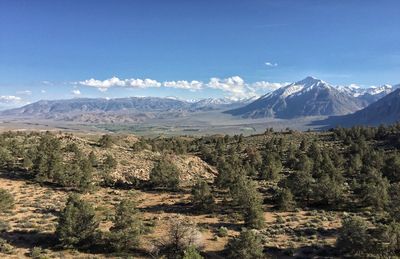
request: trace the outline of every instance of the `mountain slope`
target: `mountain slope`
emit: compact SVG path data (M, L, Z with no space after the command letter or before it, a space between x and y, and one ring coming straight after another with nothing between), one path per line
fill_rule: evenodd
M346 127L356 125L370 125L372 126L382 124L389 124L394 123L400 120L400 89L398 89L373 103L367 107L352 114L341 116L337 116L331 117L325 120L317 122L314 124L326 125L326 127L344 126Z
M226 112L236 116L241 116L245 118L251 118L274 117L287 119L304 116L331 115L347 114L360 109L366 106L367 102L358 98L347 92L334 87L323 81L312 77L308 77L301 81L287 85L263 96L257 100L243 107Z

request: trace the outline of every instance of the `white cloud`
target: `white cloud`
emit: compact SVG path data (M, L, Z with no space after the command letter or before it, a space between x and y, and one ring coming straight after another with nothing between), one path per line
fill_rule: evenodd
M7 103L14 102L18 102L22 100L22 98L17 96L0 96L0 102Z
M276 67L279 65L277 63L269 62L265 62L265 65L269 67Z
M178 80L180 81L167 81L163 82L163 86L166 87L170 88L187 89L193 91L200 90L204 88L204 84L203 82L194 80L192 81Z
M77 96L80 95L81 95L81 93L79 89L74 89L73 91L72 89L72 94Z
M189 81L184 80L170 81L165 81L161 83L156 80L150 79L121 79L117 77L113 77L105 80L90 79L74 83L76 85L96 88L101 91L104 92L113 87L128 88L149 88L160 87L180 89L196 91L207 89L216 89L225 92L227 97L238 99L251 97L259 95L255 92L268 90L271 91L276 89L286 84L262 81L251 83L246 83L239 75L226 78L221 78L213 77L207 83L195 80Z
M13 108L28 104L30 103L26 101L21 98L22 97L11 95L3 95L1 96L0 97L0 110Z
M102 80L91 79L78 82L78 84L85 86L92 87L96 88L103 92L107 91L109 88L114 87L138 88L158 87L162 86L160 85L162 84L156 81L157 80L147 79L120 79L117 77L112 77L112 78L101 81Z
M40 92L43 94L47 93L46 92L46 90L42 89Z
M207 87L214 89L218 89L223 91L229 93L230 96L240 98L250 97L255 95L254 91L250 88L248 86L241 77L237 76L227 78L223 79L215 78L211 78L208 84L207 83Z

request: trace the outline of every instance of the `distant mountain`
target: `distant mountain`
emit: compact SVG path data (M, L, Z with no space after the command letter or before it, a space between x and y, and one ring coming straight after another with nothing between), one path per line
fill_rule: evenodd
M199 111L224 109L241 106L245 104L247 100L235 101L224 98L220 99L206 99L192 102L170 97L163 98L153 97L131 97L127 98L106 99L102 98L79 98L64 100L53 100L49 101L43 100L18 108L7 110L0 112L0 116L4 117L35 118L56 120L86 122L100 123L119 122L131 122L142 121L151 118L156 118L179 117L190 113Z
M367 125L374 126L382 124L391 124L400 121L400 89L396 89L396 90L392 92L365 108L354 113L342 116L334 116L324 120L316 122L315 124L323 125L327 128L335 127L340 126L346 127L356 125Z
M377 87L374 87L364 88L353 86L338 86L338 89L356 97L359 99L364 101L370 104L376 101L395 90L395 89L399 88L399 85L395 86L387 85L388 84Z
M283 118L287 119L304 116L331 115L338 115L347 114L363 108L369 104L369 101L359 98L352 89L335 87L321 80L312 77L308 77L303 80L285 86L263 96L251 103L243 107L227 111L227 113L237 116L241 116L247 118L255 118L270 117Z
M134 97L130 98L105 99L101 98L80 98L64 100L53 100L49 101L43 100L18 108L9 110L2 112L2 115L41 115L55 113L86 112L112 112L124 110L132 110L144 112L145 111L164 111L186 109L190 106L186 102L169 98L143 97Z

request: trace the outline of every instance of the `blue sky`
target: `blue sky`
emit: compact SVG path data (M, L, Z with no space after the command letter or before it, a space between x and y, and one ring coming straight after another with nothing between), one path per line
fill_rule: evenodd
M0 103L7 105L45 99L80 97L175 96L186 99L223 96L242 97L265 92L278 87L280 83L297 81L311 74L333 84L358 84L363 86L400 83L400 1L396 0L273 0L192 0L121 0L117 1L91 0L46 1L42 0L0 0Z

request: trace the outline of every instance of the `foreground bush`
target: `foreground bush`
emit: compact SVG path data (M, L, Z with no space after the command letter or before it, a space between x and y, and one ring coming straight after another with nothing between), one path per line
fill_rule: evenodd
M56 234L58 238L63 245L67 247L77 247L88 246L92 245L96 237L97 231L99 224L95 216L95 212L92 206L86 202L82 200L75 194L69 196L66 206L62 212L59 218L58 225L56 230Z
M137 248L140 242L140 237L144 232L144 226L142 220L141 220L139 211L136 208L136 204L129 200L122 200L116 207L116 214L113 220L113 225L110 229L110 244L114 250L119 252L124 251L129 251L130 249Z

